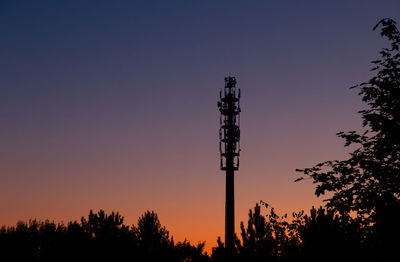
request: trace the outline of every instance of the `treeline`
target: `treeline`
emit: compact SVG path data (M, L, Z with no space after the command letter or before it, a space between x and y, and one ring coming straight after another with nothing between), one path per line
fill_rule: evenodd
M287 215L280 216L265 203L261 201L261 206L257 204L254 209L249 211L249 217L247 224L241 223L240 239L237 239L233 255L225 249L223 243L218 238L218 247L212 249L212 261L274 261L278 262L311 261L396 261L391 259L398 257L398 249L400 245L400 203L397 199L395 202L385 202L385 206L381 207L380 220L376 223L366 225L362 223L361 218L348 215L341 215L333 209L321 207L317 209L313 207L306 215L304 211L292 214L290 220ZM261 211L263 205L269 214L262 215Z
M368 226L362 224L355 218L340 215L331 209L319 208L312 208L307 215L303 211L293 214L290 220L287 215L279 216L266 203L262 202L249 211L248 223L241 223L240 237L236 239L235 250L226 250L222 241L218 237L218 246L213 248L211 255L204 252L204 242L193 246L189 241L175 242L173 238L154 212L148 211L139 218L137 225L128 226L123 223L124 218L118 213L106 214L102 209L97 213L90 212L87 218L82 217L80 221L70 222L66 225L47 221L41 222L33 220L26 223L19 222L13 227L1 227L0 232L0 261L93 261L97 260L150 261L274 261L278 262L301 261L384 261L396 255L400 230L399 223L393 223L399 216L386 220L387 224L380 224ZM400 210L398 202L394 210ZM262 209L269 212L263 216Z
M157 214L148 211L139 218L137 225L129 227L123 223L124 218L118 213L106 214L102 209L97 213L90 212L87 218L82 217L80 222L76 221L70 222L66 225L47 221L41 222L34 220L25 223L19 221L15 227L1 227L0 232L0 261L101 261L105 260L112 261L122 260L131 261L209 261L208 256L203 253L204 243L193 245L187 241L175 243L169 233L159 220Z

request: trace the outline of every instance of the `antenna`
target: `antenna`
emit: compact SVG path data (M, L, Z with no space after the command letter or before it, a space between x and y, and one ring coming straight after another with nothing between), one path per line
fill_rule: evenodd
M236 78L229 76L225 78L225 85L224 89L220 91L220 99L217 104L221 114L220 117L219 146L220 152L220 169L226 172L226 192L225 215L225 247L232 250L234 246L234 171L238 171L239 165L240 143L239 144L240 136L240 121L239 114L241 111L239 102L240 96L240 89L236 87Z

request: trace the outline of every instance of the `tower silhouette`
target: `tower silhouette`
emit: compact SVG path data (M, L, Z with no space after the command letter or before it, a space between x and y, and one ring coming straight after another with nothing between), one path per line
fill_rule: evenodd
M220 156L220 169L226 171L226 191L225 214L225 247L231 250L234 246L234 234L235 236L234 227L235 223L234 214L234 171L239 169L240 137L240 118L239 114L241 110L239 102L240 96L240 89L236 87L236 81L235 77L228 76L230 77L225 77L225 85L224 89L220 91L220 99L218 102L218 107L221 114L220 117L220 127L219 134L220 140L219 144Z

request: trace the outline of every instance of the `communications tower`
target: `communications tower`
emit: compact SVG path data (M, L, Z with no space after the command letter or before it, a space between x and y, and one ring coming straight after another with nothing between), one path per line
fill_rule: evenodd
M224 89L220 91L220 99L218 102L218 106L220 113L219 145L220 157L220 169L226 171L226 191L225 214L225 247L228 249L233 249L234 245L234 176L234 172L238 170L239 166L240 140L240 118L239 113L241 112L239 100L240 98L240 89L236 87L236 78L230 76L225 78L225 85Z

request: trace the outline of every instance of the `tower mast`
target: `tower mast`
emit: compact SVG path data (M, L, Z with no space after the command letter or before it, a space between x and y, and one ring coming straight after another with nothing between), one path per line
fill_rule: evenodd
M239 102L240 96L240 89L236 87L236 81L235 77L228 76L230 77L225 77L225 85L224 89L220 91L220 99L218 102L218 107L221 114L220 117L220 127L219 134L220 140L219 144L220 156L220 169L226 171L226 191L225 214L225 247L230 250L234 247L234 197L234 171L237 171L239 167L240 139L240 119L239 114L241 110Z

